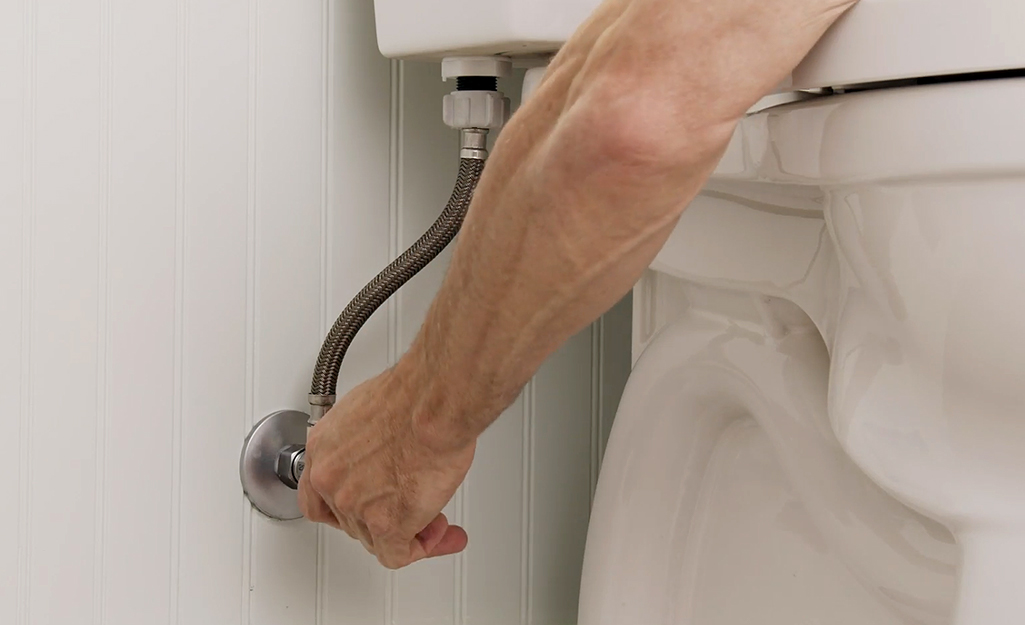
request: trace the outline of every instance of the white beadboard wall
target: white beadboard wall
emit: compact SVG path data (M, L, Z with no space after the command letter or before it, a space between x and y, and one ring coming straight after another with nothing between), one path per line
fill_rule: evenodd
M554 355L510 411L483 437L471 476L447 512L468 527L472 543L466 554L388 573L348 538L304 522L277 525L252 512L242 495L237 476L238 449L253 421L278 408L301 408L318 345L333 317L362 285L427 227L447 199L455 169L456 135L440 124L440 98L447 88L436 65L390 62L377 54L371 0L0 0L0 420L6 440L0 498L0 623L15 625L294 625L570 625L575 622L577 589L590 501L605 440L630 364L630 306L627 301ZM388 366L412 339L444 272L444 260L425 271L367 325L342 370L347 389Z

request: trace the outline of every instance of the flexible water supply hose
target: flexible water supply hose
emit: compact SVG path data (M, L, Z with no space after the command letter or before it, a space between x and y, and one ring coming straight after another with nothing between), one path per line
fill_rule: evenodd
M457 79L457 89L442 100L442 119L447 126L460 131L461 143L458 179L448 204L426 233L360 291L345 308L326 337L316 363L309 398L310 414L292 410L279 411L267 416L254 426L244 442L240 458L240 476L244 493L258 511L273 519L292 520L302 516L295 493L305 472L308 428L315 426L334 404L341 365L356 335L376 310L398 290L437 257L451 242L460 230L485 166L489 129L500 129L509 120L510 100L497 90L499 77L511 75L512 62L504 57L454 57L442 61L442 77L446 80Z
M365 286L343 311L325 339L316 364L309 399L312 410L310 424L315 425L334 403L337 384L342 362L354 338L373 313L399 289L438 256L454 239L461 227L486 161L486 129L464 129L462 133L462 145L458 177L450 199L442 213L422 237Z

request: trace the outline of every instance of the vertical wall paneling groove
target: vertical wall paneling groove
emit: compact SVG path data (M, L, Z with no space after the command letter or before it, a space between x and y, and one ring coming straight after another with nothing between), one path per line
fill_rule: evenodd
M597 444L595 452L596 463L594 478L600 477L602 461L622 394L631 371L632 329L633 312L632 295L628 294L605 314L598 322L598 348L600 352L598 358L599 378L595 381L599 405L594 439Z
M256 419L280 409L306 407L311 364L321 343L320 268L321 261L320 238L322 190L322 53L323 13L321 3L293 3L259 2L257 16L258 25L256 111L256 355L255 370L256 384L255 413ZM253 601L250 617L254 625L289 623L310 625L316 621L317 581L317 527L301 521L282 523L255 516L253 534Z
M467 568L466 553L465 551L453 557L453 592L452 621L453 625L462 625L465 621L465 602L466 576ZM467 495L472 483L472 475L468 474L460 488L456 492L453 503L454 523L465 528L467 523L466 506Z
M20 625L24 620L27 560L25 549L28 526L26 514L30 475L28 468L30 414L27 403L30 305L30 238L32 167L32 147L34 35L32 0L0 4L0 74L5 78L0 84L0 297L0 382L0 424L8 434L10 460L7 479L0 483L0 499L16 506L0 518L0 622Z
M329 324L348 303L391 259L391 242L394 232L390 195L393 181L391 124L392 112L392 89L391 62L376 53L373 4L359 0L332 1L330 70L331 90L329 131L330 137L330 236ZM328 558L328 583L325 589L323 622L327 624L368 624L385 622L387 573L359 543L334 530L325 530ZM340 395L387 368L390 359L389 340L392 324L387 305L367 322L348 352L338 380ZM316 356L315 350L310 353L310 365Z
M601 462L604 451L605 442L604 435L604 425L607 418L606 410L605 389L603 384L606 374L606 344L607 317L603 316L595 325L595 332L596 336L592 344L592 349L598 352L592 355L592 361L596 363L596 376L592 380L592 397L596 404L591 407L595 410L592 422L592 445L591 503L593 507L595 493L600 472Z
M391 60L389 64L390 92L389 147L389 221L388 258L390 263L402 253L403 176L404 118L402 105L404 96L404 61ZM401 289L387 302L389 331L387 339L389 365L395 364L401 355L400 340L402 329L399 311L401 307L402 293Z
M389 139L390 143L389 162L389 262L397 258L401 252L402 176L403 118L403 75L404 63L393 59L389 62L390 98ZM388 365L394 365L400 356L399 339L401 330L399 310L400 292L388 301ZM395 603L395 573L389 570L386 574L383 617L385 625L392 625L394 617Z
M36 210L37 131L38 83L37 55L38 25L38 0L26 0L24 16L25 24L24 45L26 97L23 103L25 122L22 130L24 138L24 185L23 190L21 275L20 364L20 461L19 500L20 510L18 532L18 584L17 613L19 625L27 625L31 617L31 580L30 576L32 500L28 467L32 466L33 423L34 419L31 390L33 386L33 319L35 287L33 276L34 229Z
M464 551L458 555L455 563L454 598L453 621L454 625L464 625L466 620L468 597L468 582L469 570L467 553ZM468 513L469 499L472 486L472 475L468 474L464 483L457 493L455 505L456 517L456 523L464 528L470 524L470 517Z
M21 142L10 142L12 147L21 143L21 180L12 179L11 184L20 186L20 268L19 275L10 277L18 282L13 290L20 295L20 317L17 321L19 349L17 367L18 392L17 405L19 441L18 518L17 528L15 584L14 612L18 625L28 623L30 587L29 576L29 560L30 484L28 467L31 463L31 389L32 281L32 226L35 210L35 174L36 38L36 22L37 6L35 0L24 0L22 20L10 20L11 25L22 22L21 50L22 58L21 84L25 94L21 101ZM11 103L18 102L17 93L11 93Z
M330 322L328 285L332 276L330 260L330 232L329 209L331 202L331 164L330 151L332 97L333 53L332 3L327 0L322 0L322 43L321 64L324 69L321 78L321 183L322 187L320 237L320 336L326 336ZM325 597L330 579L328 561L327 527L319 526L317 530L317 554L316 625L323 625L325 612Z
M40 623L67 623L93 615L96 467L96 421L98 276L97 272L100 164L99 96L100 44L99 3L94 0L48 0L39 2L36 49L35 172L32 261L31 362L29 388L32 417L30 478L37 494L31 496L29 546L30 620ZM61 497L39 491L60 483ZM68 511L74 511L74 523L67 523ZM60 457L60 462L42 461Z
M259 25L259 0L248 0L247 60L247 162L246 249L246 331L245 414L243 434L247 434L257 421L256 412L256 398L259 390L256 383L256 329L257 325L256 310L257 292L256 243L256 185L257 165L256 158ZM244 512L244 538L241 623L245 625L251 625L254 587L254 566L253 562L255 521L257 513L243 495L241 498Z
M321 12L322 30L321 62L323 69L321 77L320 157L321 161L320 177L321 191L319 210L319 241L320 261L319 334L325 337L333 320L329 320L328 284L332 276L331 267L329 262L331 251L331 238L329 234L329 208L331 200L331 167L330 138L332 134L330 111L333 105L333 94L331 88L331 79L333 68L331 49L333 42L331 23L332 16L330 0L322 0ZM318 560L321 539L318 535Z
M186 0L187 21L177 45L179 57L170 75L182 77L179 126L181 192L177 270L180 274L181 364L178 485L177 582L174 618L182 625L205 623L239 625L248 599L247 528L248 508L244 506L238 478L238 450L248 427L252 333L249 271L247 261L254 236L250 231L249 76L249 3L215 3Z
M99 234L99 253L106 256L106 273L100 268L98 298L107 320L100 323L99 351L102 356L106 345L106 368L98 368L98 384L106 383L105 413L97 413L97 433L105 439L98 444L97 504L97 520L104 523L97 531L105 540L93 565L102 572L100 606L92 606L105 623L120 623L133 618L146 622L165 621L174 607L171 591L178 577L174 568L175 426L180 411L179 388L180 293L179 280L180 151L179 18L176 0L162 0L145 5L116 0L110 2L109 128L101 128L101 146L109 134L109 168L101 160L100 169L109 171L109 206L106 210L106 226ZM101 84L101 121L104 95Z
M596 418L592 423L592 440L594 444L592 462L591 504L593 508L595 490L600 473L601 461L604 454L605 442L605 424L608 419L607 411L610 407L605 400L606 393L604 383L607 372L606 368L607 356L607 330L609 325L607 316L603 316L598 322L596 347L599 351L597 359L597 379L592 381L594 395L598 401Z
M533 498L531 513L533 527L532 562L532 617L537 625L572 622L576 616L580 569L590 511L591 413L591 335L589 327L569 340L540 369L534 383Z
M183 377L185 297L186 201L187 172L186 168L188 105L188 84L187 73L189 16L187 0L177 0L176 4L175 89L176 98L175 143L176 160L175 164L174 253L174 299L175 305L173 335L173 406L171 442L172 456L169 574L168 603L170 625L179 625L181 514Z
M602 352L601 365L601 377L599 384L601 403L599 430L598 470L600 475L601 464L621 398L632 369L633 294L628 294L602 317L601 348Z
M470 495L464 499L464 519L470 540L465 556L462 580L462 622L483 625L519 625L524 584L522 576L525 552L521 547L527 543L523 533L528 521L524 516L524 475L528 467L524 446L524 418L527 412L528 398L525 392L484 434L478 442L474 465L470 472Z
M110 301L109 284L109 217L111 205L112 153L112 75L113 65L111 0L102 0L100 8L100 73L99 77L100 97L100 212L98 227L99 248L97 269L99 278L98 291L97 333L100 338L97 363L98 375L96 393L97 487L95 495L96 505L94 558L93 625L103 625L106 599L103 587L106 581L105 556L106 516L109 504L106 490L109 418L108 404L109 382L110 331L108 318Z
M31 388L33 384L32 373L33 298L34 294L33 265L34 229L36 206L35 190L36 148L36 46L36 2L32 0L26 14L28 46L26 45L28 96L25 103L25 124L23 128L25 149L23 162L25 180L23 198L21 241L22 246L20 291L21 297L19 389L19 505L17 583L17 613L19 625L28 624L31 613L31 580L29 576L31 556L31 495L29 467L32 463L33 421Z
M106 377L106 414L97 414L97 421L106 420L103 471L97 477L98 507L107 506L102 533L102 623L122 623L134 618L142 622L162 622L170 618L174 607L173 591L177 583L175 529L177 422L180 415L181 270L182 159L181 18L177 0L160 0L141 6L137 3L115 0L110 2L110 41L109 208L106 220L107 287L99 286L99 299L106 298L106 338L99 333L100 353L107 343L106 371L98 370L100 380Z
M521 586L521 606L520 621L522 625L533 625L533 598L534 576L533 570L534 518L533 512L534 504L534 468L535 430L534 426L535 406L534 380L530 380L524 391L523 440L522 509Z
M591 413L590 436L591 447L590 466L590 480L591 502L593 505L593 497L597 482L598 474L601 424L602 416L602 402L600 382L602 373L603 319L599 319L591 325L590 331L591 335Z

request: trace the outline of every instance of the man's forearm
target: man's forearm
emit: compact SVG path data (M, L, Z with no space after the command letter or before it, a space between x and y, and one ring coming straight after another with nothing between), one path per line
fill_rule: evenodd
M708 3L698 0L613 0L605 3L557 56L533 99L525 104L502 133L476 193L445 280L411 349L395 367L420 399L414 419L425 436L437 445L459 447L470 443L497 417L552 352L609 308L630 289L664 244L684 209L708 179L744 111L786 76L852 0L758 0Z

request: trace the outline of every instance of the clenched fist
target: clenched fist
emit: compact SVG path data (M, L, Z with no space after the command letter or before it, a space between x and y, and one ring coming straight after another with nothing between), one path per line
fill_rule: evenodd
M386 568L397 569L425 558L454 554L465 549L468 539L464 529L449 524L441 511L451 499L467 474L474 456L475 442L463 447L440 449L427 443L414 425L414 412L421 409L412 380L404 378L393 369L361 385L341 399L310 432L306 452L306 467L299 485L299 502L304 515L312 521L331 525L358 539Z

